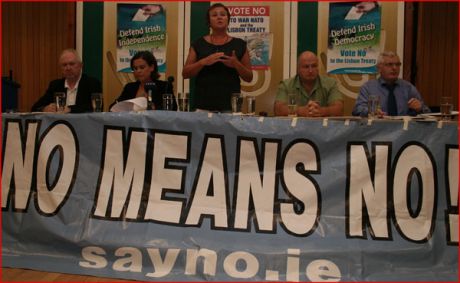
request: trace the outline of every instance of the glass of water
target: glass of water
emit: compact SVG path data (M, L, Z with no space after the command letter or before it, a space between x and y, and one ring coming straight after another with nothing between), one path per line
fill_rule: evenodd
M62 113L65 111L66 103L66 93L64 92L55 92L54 95L56 107L56 112L61 113Z
M169 111L173 110L173 97L172 93L167 93L163 94L163 110L167 110Z
M231 103L232 113L241 113L242 110L243 98L241 94L242 93L232 93L231 96Z
M178 93L178 107L179 111L186 112L190 111L189 110L189 93L187 92L183 93Z
M252 96L248 95L247 98L247 114L250 115L255 115L255 100L255 96Z
M102 93L92 93L91 96L91 100L93 112L102 112L103 102L103 98Z
M378 110L380 110L380 97L376 95L370 95L368 98L368 118L374 119L378 117Z
M297 94L295 93L288 93L288 107L289 113L288 111L288 116L294 117L297 116Z
M452 110L453 108L452 97L448 96L442 96L441 99L440 103L441 119L444 120L450 120L451 118Z

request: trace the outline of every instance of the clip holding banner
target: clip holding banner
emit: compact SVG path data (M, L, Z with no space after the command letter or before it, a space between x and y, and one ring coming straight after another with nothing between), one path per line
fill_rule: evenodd
M409 122L410 122L411 118L406 117L404 118L403 119L404 123L403 124L403 130L407 131L408 130Z
M291 127L296 127L297 121L297 117L293 117L291 123Z
M441 120L439 120L437 124L437 128L440 129L444 128L443 127L443 121Z
M327 127L328 125L328 118L324 118L323 121L323 125L322 123L323 127Z

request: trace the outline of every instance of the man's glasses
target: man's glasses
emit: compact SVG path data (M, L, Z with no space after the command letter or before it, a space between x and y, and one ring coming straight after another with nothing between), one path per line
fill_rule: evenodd
M396 66L394 67L399 67L403 64L400 62L396 62L398 63L383 63L383 65L387 67L391 67Z

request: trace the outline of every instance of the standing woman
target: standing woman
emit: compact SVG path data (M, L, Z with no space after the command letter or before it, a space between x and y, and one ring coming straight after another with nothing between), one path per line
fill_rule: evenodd
M152 83L154 87L149 87L152 91L152 101L154 110L163 110L163 94L168 93L173 94L173 90L172 85L164 81L158 80L159 77L157 61L153 54L149 51L140 51L131 58L130 65L136 80L135 82L131 82L125 85L121 94L110 107L110 108L118 102L131 99L138 97L144 97L148 98L148 89L146 89L146 83ZM177 110L177 105L173 96L173 110Z
M241 92L240 78L247 82L251 81L253 77L251 67L249 54L246 46L246 42L241 39L232 37L227 34L227 30L230 19L230 14L228 8L220 3L216 3L209 8L207 14L207 23L211 30L211 34L201 37L192 44L182 74L185 79L193 77L196 77L195 86L195 108L213 111L227 111L231 110L231 93Z

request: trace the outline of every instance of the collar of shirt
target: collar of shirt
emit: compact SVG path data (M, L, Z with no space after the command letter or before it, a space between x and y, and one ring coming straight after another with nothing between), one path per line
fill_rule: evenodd
M66 95L66 105L69 106L75 105L76 101L76 98L79 84L81 77L81 73L73 89L71 89L69 85L67 80L65 80L65 82L64 86L66 89L67 90Z
M390 85L381 77L379 77L378 80L379 84L384 87L386 85ZM400 79L397 79L394 83L395 86L398 86L399 85Z
M312 93L308 93L302 85L300 81L300 78L297 74L296 77L294 85L299 91L302 95L309 98L313 97L316 90L321 87L320 77L318 76L315 81L315 83L311 92Z

